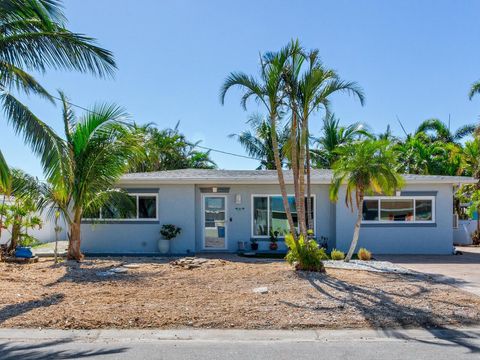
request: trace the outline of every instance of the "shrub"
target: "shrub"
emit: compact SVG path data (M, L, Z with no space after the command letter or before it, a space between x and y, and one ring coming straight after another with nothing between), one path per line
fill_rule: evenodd
M371 252L364 248L360 248L357 254L358 258L361 260L367 261L371 260L372 256Z
M304 241L304 239L301 235L298 240L298 247L294 240L292 234L285 235L285 243L290 248L285 258L289 264L294 265L296 270L323 272L325 271L322 260L329 259L323 248L319 248L318 244L313 240Z
M164 239L169 240L173 239L178 235L181 233L181 228L178 227L172 224L164 224L161 229L160 232L160 233Z
M473 245L480 245L480 232L479 230L475 230L472 234L471 237L472 235L472 241Z
M343 253L342 251L335 249L334 248L331 252L330 256L332 260L343 260L345 257L344 251Z

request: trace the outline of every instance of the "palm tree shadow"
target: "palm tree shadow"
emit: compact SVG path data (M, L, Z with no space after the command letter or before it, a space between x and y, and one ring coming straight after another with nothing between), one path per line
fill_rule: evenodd
M66 339L64 340L58 340L33 344L17 345L6 344L0 343L0 358L3 360L13 360L20 359L24 360L43 359L75 359L91 357L97 358L103 356L118 354L124 352L128 349L124 347L120 348L92 350L53 350L53 348L67 344L73 341L70 339Z
M385 334L401 339L422 342L429 341L409 337L402 332L391 329L420 328L427 331L443 342L434 341L429 343L441 346L461 346L473 353L480 353L480 347L472 343L469 339L480 339L480 332L475 332L457 329L449 329L445 325L452 317L464 326L478 325L478 321L461 314L455 314L449 317L434 313L430 308L422 308L400 302L395 298L402 297L416 297L432 292L428 285L434 284L433 280L426 286L422 284L427 279L395 274L386 274L382 275L394 279L400 279L415 287L414 292L407 295L396 291L386 291L381 289L355 285L329 276L325 274L299 273L299 276L307 280L313 288L323 296L337 302L341 308L346 307L352 307L361 313L366 321L374 328L383 330Z
M47 307L58 304L64 299L64 294L60 293L56 293L51 295L46 296L39 300L32 300L25 302L8 305L0 309L0 325L7 320L28 312L34 309Z

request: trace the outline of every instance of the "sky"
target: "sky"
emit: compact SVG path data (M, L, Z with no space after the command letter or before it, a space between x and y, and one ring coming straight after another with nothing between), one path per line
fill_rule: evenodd
M240 106L240 92L233 90L227 94L226 103L222 107L218 95L221 84L231 71L242 71L255 76L258 72L258 56L260 52L278 50L293 38L298 38L306 49L318 48L324 64L336 70L343 79L357 82L367 95L365 107L349 95L335 95L332 99L332 109L344 125L357 121L365 122L377 133L385 131L388 123L397 135L404 134L396 119L399 118L407 132L413 132L420 122L428 118L451 119L451 128L478 121L480 112L480 96L469 102L468 91L471 83L480 79L480 56L478 16L480 9L480 1L411 0L317 1L249 0L235 1L161 0L65 0L65 11L69 30L95 37L100 45L114 53L118 68L114 79L100 79L85 74L50 71L36 76L44 86L53 92L61 88L73 103L86 107L102 102L115 103L123 107L137 123L155 122L160 128L173 127L180 120L180 130L192 140L201 140L201 145L238 154L245 154L241 146L227 135L247 129L248 114L263 111L252 102L246 113ZM42 178L40 162L0 115L0 147L10 165ZM60 107L34 97L23 99L41 119L58 131L62 130ZM211 156L221 169L255 169L258 161L212 152ZM312 134L319 134L322 113L312 121Z

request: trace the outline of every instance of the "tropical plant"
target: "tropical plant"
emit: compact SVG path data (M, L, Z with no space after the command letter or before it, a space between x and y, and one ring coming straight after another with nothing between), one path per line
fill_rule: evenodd
M428 135L431 134L430 136L433 142L440 141L446 143L457 143L465 137L474 133L476 126L473 124L468 124L461 127L454 132L451 131L449 125L443 122L438 119L429 119L422 122L418 127L415 134L424 133Z
M372 255L371 252L364 248L360 248L358 251L357 255L360 261L361 260L365 261L369 261L372 259Z
M313 166L317 168L331 168L332 164L338 159L337 148L344 145L363 138L371 138L373 137L366 126L360 122L356 122L347 126L341 126L340 121L332 112L324 116L321 136L317 138L313 138L314 146L311 150Z
M67 258L79 261L83 258L80 248L81 242L81 223L84 213L95 213L107 202L120 203L123 199L127 199L126 193L114 187L118 180L141 155L142 142L138 134L134 133L127 120L127 116L122 109L115 105L102 104L94 106L83 115L77 119L64 93L60 93L63 107L64 141L58 135L54 147L58 161L52 162L47 169L57 209L62 213L68 228L68 238L69 242Z
M344 260L345 256L344 252L341 251L336 249L334 249L331 251L330 258L333 260Z
M296 270L322 272L326 271L322 261L328 259L324 249L319 247L315 240L304 240L303 235L300 235L298 241L294 241L292 234L285 235L285 242L289 249L289 250L285 258L289 264L294 265Z
M100 77L111 76L115 68L115 63L110 52L97 46L94 39L81 34L71 32L65 26L66 21L61 6L61 2L57 0L5 0L0 2L0 102L7 120L13 127L16 133L21 133L36 155L40 155L45 174L49 175L51 168L60 161L55 146L59 139L53 130L31 112L12 92L16 91L22 94L34 94L53 102L54 98L28 71L45 73L47 69L58 69L78 71L84 73L89 72ZM7 186L9 172L6 160L0 152L0 185Z
M268 119L271 128L273 153L284 207L286 214L287 220L295 242L298 242L292 215L288 201L288 198L280 154L280 150L277 135L278 134L277 127L281 119L283 108L285 95L283 91L284 83L284 73L285 67L291 52L290 47L286 47L276 53L268 53L260 57L260 79L248 75L242 72L233 72L227 77L220 90L220 102L224 105L226 93L232 88L236 87L240 88L243 92L241 99L241 105L246 110L248 100L252 98L264 106L268 114Z
M332 201L337 201L341 187L345 189L345 203L353 212L353 198L355 196L357 215L352 242L346 257L345 261L350 261L357 246L362 218L363 206L363 202L365 195L380 193L387 195L391 195L403 185L403 178L396 172L397 162L394 154L387 141L367 139L362 141L351 143L337 149L338 155L338 159L333 165L333 174L332 183L330 189L330 197Z
M161 228L160 233L164 239L169 240L171 240L177 237L181 232L181 228L176 226L172 224L163 224Z
M229 137L234 138L243 146L249 156L259 159L260 163L256 170L264 169L271 170L276 170L275 162L272 139L272 134L270 122L258 115L255 115L250 117L247 122L250 126L252 130L248 130L244 131L239 134L230 134ZM283 168L285 160L285 146L289 138L289 131L287 127L283 127L277 135L279 147L279 154L281 163Z
M190 143L184 134L180 133L178 122L174 128L160 130L152 123L140 126L135 125L134 130L143 140L143 156L141 160L134 163L129 170L131 172L144 172L170 170L192 168L211 169L217 166L209 157L210 153L197 150L196 149L200 142Z

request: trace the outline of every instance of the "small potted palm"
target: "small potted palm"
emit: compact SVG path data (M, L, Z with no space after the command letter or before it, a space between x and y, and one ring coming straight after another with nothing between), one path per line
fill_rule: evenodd
M278 241L279 231L270 231L270 244L269 246L270 250L274 251L278 249L278 245L277 243Z
M158 242L158 247L161 254L166 254L169 252L170 248L170 241L176 238L181 232L181 228L176 226L172 224L164 224L161 228L160 233L162 237Z

